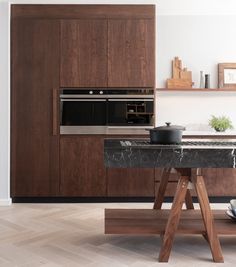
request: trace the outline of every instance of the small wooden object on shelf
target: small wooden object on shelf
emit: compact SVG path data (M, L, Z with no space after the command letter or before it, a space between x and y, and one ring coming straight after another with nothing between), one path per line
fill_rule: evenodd
M183 68L182 70L182 61L177 57L176 56L172 62L172 77L171 79L167 79L167 88L171 89L174 88L192 88L193 83L192 80L192 72L187 70L187 68Z

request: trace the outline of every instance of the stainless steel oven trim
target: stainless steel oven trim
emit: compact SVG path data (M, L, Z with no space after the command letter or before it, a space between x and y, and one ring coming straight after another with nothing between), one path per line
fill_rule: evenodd
M106 99L61 99L62 102L106 102Z
M81 135L86 134L97 135L101 134L102 135L112 135L112 134L116 135L123 134L142 135L149 135L149 132L144 129L149 128L153 128L153 125L149 125L147 126L122 126L118 127L102 126L60 126L60 134L63 135Z
M149 102L147 101L151 102L155 100L153 99L145 99L137 98L139 99L135 98L128 98L124 99L126 98L122 99L117 98L115 99L108 99L109 102L121 102L128 101L126 102L131 101L138 101Z
M61 94L60 97L60 99L68 99L66 98L73 99L81 99L85 98L89 99L100 98L105 99L103 98L110 99L131 99L129 98L136 99L154 99L154 95L131 95L133 94L127 95L89 95L77 94L73 95Z
M106 97L109 99L115 99L113 98L120 99L128 99L132 98L133 99L154 99L154 95L135 95L129 94L131 95L107 95Z
M81 99L85 98L90 99L98 98L102 98L103 99L108 97L104 95L84 95L80 94L82 95L78 94L73 95L71 94L72 95L61 94L60 97L60 99L68 99L66 98L75 99Z

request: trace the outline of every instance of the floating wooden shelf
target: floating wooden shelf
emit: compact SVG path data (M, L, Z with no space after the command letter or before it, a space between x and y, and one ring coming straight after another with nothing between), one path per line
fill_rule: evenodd
M105 209L105 234L162 234L164 233L170 210L136 209ZM203 223L200 210L182 210L179 224L178 228L177 233L182 234L201 234L205 233L205 229ZM223 235L236 235L236 222L233 221L226 215L224 210L213 210L214 220L217 233Z
M236 92L236 89L230 89L214 88L191 88L187 89L181 88L183 89L179 88L174 89L164 88L156 88L157 91L164 91L162 92L167 91L167 92L174 91L184 91L189 92L187 91L196 92L212 92L210 91L216 92L214 91L221 92Z

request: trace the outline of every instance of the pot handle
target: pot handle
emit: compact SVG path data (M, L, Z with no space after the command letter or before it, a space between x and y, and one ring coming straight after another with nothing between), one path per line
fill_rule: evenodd
M169 126L171 125L171 122L165 122L166 125Z

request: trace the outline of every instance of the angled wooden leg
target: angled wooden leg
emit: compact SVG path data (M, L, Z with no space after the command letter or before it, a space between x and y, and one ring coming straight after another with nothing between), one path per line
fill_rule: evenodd
M187 189L186 196L185 195L185 200L186 208L189 209L194 209L194 207L191 194L189 189Z
M172 168L164 168L162 172L159 188L157 193L155 197L155 201L154 204L153 209L161 209L162 204L164 200L164 196L168 182L169 177L171 169Z
M159 261L162 262L168 262L174 239L174 236L178 226L181 212L182 208L185 198L188 184L190 177L188 176L181 176L179 180L174 198L168 221L166 226L162 244L159 256Z
M215 229L214 220L210 206L208 197L204 181L203 176L199 175L197 175L193 180L196 190L200 206L201 212L203 218L204 224L206 231L206 237L205 237L208 242L209 243L214 262L224 262L224 261L219 240Z

